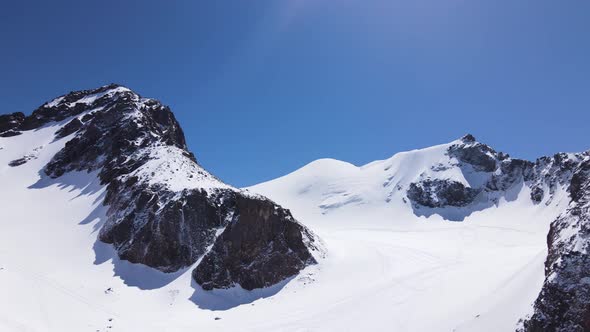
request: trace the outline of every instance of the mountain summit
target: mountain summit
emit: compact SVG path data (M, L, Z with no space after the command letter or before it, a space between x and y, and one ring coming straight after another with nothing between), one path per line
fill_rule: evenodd
M142 97L122 85L111 84L96 89L72 92L44 104L27 117L18 112L0 117L0 136L12 137L53 124L58 124L53 140L62 140L66 143L43 168L42 176L58 179L66 173L83 171L97 175L106 190L103 204L108 206L106 218L99 231L98 240L113 245L121 259L134 263L141 263L164 272L174 272L192 265L203 257L193 272L194 280L205 289L227 288L239 285L247 290L270 286L296 274L305 267L317 263L313 256L315 237L311 232L292 218L290 212L260 195L253 195L226 184L202 168L188 149L183 132L170 109L156 100ZM27 155L11 162L12 167L18 167L27 162Z

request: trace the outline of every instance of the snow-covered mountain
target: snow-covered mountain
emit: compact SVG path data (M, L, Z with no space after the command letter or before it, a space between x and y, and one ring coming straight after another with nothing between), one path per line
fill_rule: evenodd
M307 228L296 221L288 211L262 196L252 194L225 184L202 168L187 148L182 130L168 107L153 99L143 98L127 88L114 84L91 90L72 92L42 105L29 116L19 113L0 116L0 178L2 182L1 196L3 216L0 239L2 243L2 283L5 305L0 321L0 326L12 329L95 331L100 329L85 315L68 320L63 317L77 311L71 303L63 304L45 296L48 287L94 308L105 308L110 305L92 297L113 292L114 287L104 285L113 281L112 276L103 274L99 281L102 291L84 295L89 274L109 259L115 274L127 285L145 289L161 288L186 273L193 276L180 287L195 293L183 299L206 307L213 304L199 298L210 296L207 291L229 289L235 291L268 288L291 279L308 266L316 264L321 253L318 240ZM127 331L137 329L133 323L127 322ZM85 259L74 260L83 251ZM176 297L179 289L168 290ZM116 310L100 309L114 314Z
M590 331L589 243L590 153L561 153L531 162L512 158L466 135L459 140L429 148L396 154L390 158L358 167L345 162L329 159L317 160L286 176L248 188L291 208L296 218L303 221L325 239L331 255L345 255L362 251L368 246L376 252L359 259L355 268L371 272L352 274L346 288L364 289L378 318L384 326L406 331L509 331L519 328L526 331ZM355 318L342 318L343 326L355 326ZM349 317L348 309L340 305L340 312L334 316ZM406 257L399 259L400 252L408 253Z
M498 152L469 135L443 145L398 154L360 167L332 159L318 160L286 176L245 189L233 188L202 168L187 147L182 130L168 107L117 84L96 89L72 92L43 104L29 116L19 113L0 115L0 280L0 331L276 331L590 331L590 261L587 254L590 241L590 152L559 154L529 162Z

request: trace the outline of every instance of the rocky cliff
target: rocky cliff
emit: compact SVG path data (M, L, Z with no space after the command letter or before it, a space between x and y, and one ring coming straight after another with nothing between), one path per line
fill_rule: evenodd
M523 331L576 331L585 332L590 331L590 259L588 255L590 248L590 153L585 156L578 156L582 161L571 165L568 189L571 200L566 210L551 225L547 239L548 245L548 255L545 265L545 271L546 279L542 290L535 303L535 311L533 316L524 323Z

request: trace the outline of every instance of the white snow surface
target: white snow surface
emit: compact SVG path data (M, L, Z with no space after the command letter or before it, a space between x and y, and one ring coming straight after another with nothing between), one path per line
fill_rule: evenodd
M159 145L146 148L149 155L149 161L127 176L136 176L141 182L146 181L149 185L160 184L164 184L170 191L179 192L185 189L202 189L206 190L215 189L236 189L222 182L201 167L184 154L183 150L175 146Z
M57 179L49 179L40 171L70 137L54 141L54 134L65 121L9 138L0 138L0 198L2 214L0 227L0 331L347 331L513 331L519 318L529 313L543 282L543 265L547 250L545 240L549 225L565 205L565 193L559 193L549 206L531 204L526 185L519 191L516 199L470 215L462 222L449 222L436 215L427 218L414 216L410 206L402 200L407 184L422 176L443 176L467 183L481 180L478 174L465 174L452 167L432 175L432 166L450 163L444 153L448 145L398 154L391 158L360 167L330 159L318 160L284 177L249 188L250 192L267 196L291 210L296 218L321 237L327 249L327 256L317 265L306 268L300 275L270 288L248 291L237 288L221 291L205 292L191 282L192 267L172 274L165 274L141 265L120 261L109 246L95 241L105 212L102 202L105 192L94 173L68 173ZM186 176L201 172L176 152L154 149L154 159L138 171L150 181L162 181L175 190L197 185L206 188L219 184L208 174L188 180ZM25 165L9 167L8 162L30 154L35 155Z

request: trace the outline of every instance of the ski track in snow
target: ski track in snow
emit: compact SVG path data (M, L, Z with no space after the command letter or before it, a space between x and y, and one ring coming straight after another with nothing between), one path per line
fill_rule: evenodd
M113 259L98 262L93 249L101 216L94 211L100 206L104 190L93 181L94 174L74 173L55 180L41 179L40 170L69 138L53 141L59 123L7 139L0 138L0 176L3 188L0 192L3 214L0 237L0 292L1 296L0 331L245 331L513 331L519 318L531 311L531 305L542 285L548 225L560 210L530 203L527 189L523 188L517 199L468 216L464 222L448 222L435 215L429 218L417 218L395 189L396 184L412 181L438 163L440 153L447 145L426 149L419 153L405 153L358 168L348 163L330 160L318 161L291 175L248 189L253 193L265 195L292 210L296 218L316 232L324 241L328 251L327 256L275 290L250 292L235 290L210 294L220 301L216 294L235 294L236 302L223 310L210 310L190 300L194 295L189 268L183 274L167 279L153 289L141 289L128 285L115 271ZM35 158L18 167L7 166L9 162L40 146ZM417 169L405 173L402 164L412 160Z

